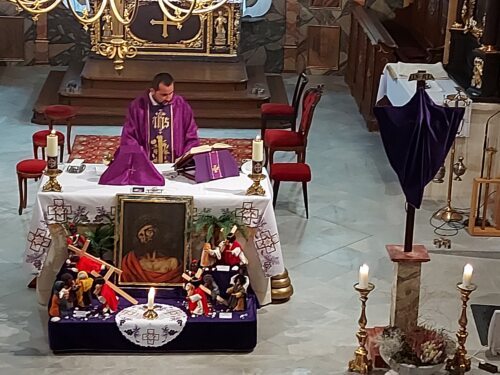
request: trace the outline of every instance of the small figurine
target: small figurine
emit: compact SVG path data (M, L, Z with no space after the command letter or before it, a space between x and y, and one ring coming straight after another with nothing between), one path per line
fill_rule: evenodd
M210 243L204 243L203 248L201 255L200 264L201 267L210 267L214 266L217 261L221 259L221 253L219 248L212 249Z
M76 300L76 294L77 286L75 285L75 281L73 276L69 273L65 273L60 276L61 281L65 284L63 288L67 305L68 308L73 308L75 304Z
M81 271L85 271L88 274L94 271L99 273L101 270L105 269L105 266L98 262L90 258L85 256L71 255L66 261L67 268L76 274Z
M200 288L201 280L196 278L192 278L188 283L187 281L185 288L187 292L188 309L193 316L208 315L209 311L207 296L205 292Z
M212 275L210 274L205 274L203 277L203 283L206 288L211 291L210 297L213 305L221 299L220 294L220 290Z
M118 308L118 299L114 291L106 283L105 279L101 277L97 277L94 281L95 288L94 293L98 300L101 304L102 311L103 313L112 312L116 312Z
M244 265L248 264L248 260L245 255L238 241L236 241L236 237L235 233L238 227L234 226L231 231L227 236L226 240L221 242L219 246L222 256L222 263L230 266L234 269L238 268L234 266Z
M77 228L75 224L73 223L69 223L68 227L70 234L71 235L68 235L66 239L68 245L72 245L79 248L82 248L86 241L86 238L82 235L81 235L77 232Z
M246 265L242 265L239 269L237 274L233 275L230 279L229 283L231 284L229 285L234 285L236 281L235 281L237 276L238 277L239 275L243 276L245 280L243 284L243 286L245 290L245 292L247 292L250 282L247 271L247 267Z
M60 299L60 292L63 290L64 286L64 282L62 281L56 281L53 287L49 310L50 321L54 322L58 322L61 318ZM66 310L65 313L66 315Z
M228 306L230 310L235 311L246 311L246 292L244 287L245 279L244 275L237 275L235 279L235 284L231 287L227 289L227 294L229 294L228 302Z
M77 305L83 308L89 306L91 303L91 290L93 283L93 279L88 276L87 272L83 271L79 271L77 277L76 281L75 283L77 287L76 292L76 297Z

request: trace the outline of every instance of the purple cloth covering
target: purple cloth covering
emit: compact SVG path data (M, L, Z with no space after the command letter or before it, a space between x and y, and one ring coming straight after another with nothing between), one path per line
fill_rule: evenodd
M115 153L115 159L102 175L99 180L99 184L104 185L129 185L152 186L165 186L165 179L148 158L144 150L137 144L133 145L124 145L120 147L120 152Z
M435 104L427 94L424 88L418 88L416 93L406 105L399 107L391 106L375 107L374 112L379 124L382 139L390 164L397 174L408 203L419 209L421 204L425 186L429 183L443 164L447 154L455 139L458 128L465 112L464 108L445 107Z
M237 176L239 175L239 169L237 163L229 150L218 150L194 155L195 167L195 180L197 183L209 181L222 178Z

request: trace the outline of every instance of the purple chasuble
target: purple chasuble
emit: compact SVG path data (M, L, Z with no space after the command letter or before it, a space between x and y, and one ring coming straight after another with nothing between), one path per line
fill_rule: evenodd
M143 154L149 167L142 170L140 174L149 178L140 178L141 183L134 180L133 184L144 185L164 185L164 179L148 159L151 157L150 128L151 124L150 105L149 90L129 104L127 116L122 131L120 146L115 153L113 163L101 177L99 184L127 185L130 181L129 177L118 175L122 173L126 174L136 168L133 164L137 159L139 153ZM171 133L170 137L169 160L175 160L195 146L199 145L197 129L192 110L188 103L180 95L175 95L169 103L171 109L170 124ZM130 150L134 151L135 157L130 157Z

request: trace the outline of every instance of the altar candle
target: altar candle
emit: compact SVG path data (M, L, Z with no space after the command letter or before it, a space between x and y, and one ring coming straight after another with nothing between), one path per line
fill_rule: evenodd
M47 137L47 156L50 157L57 157L58 155L58 137L55 132L55 130L52 130L50 134Z
M472 274L473 272L473 268L470 264L466 264L464 267L462 284L463 286L468 287L471 285Z
M153 287L151 287L148 294L148 300L147 307L150 311L151 310L154 308L154 304L155 290Z
M263 142L260 136L257 136L255 140L253 140L252 147L252 160L255 161L263 161Z
M369 266L365 264L364 263L361 267L360 265L359 274L359 288L363 288L364 289L368 288L368 282Z

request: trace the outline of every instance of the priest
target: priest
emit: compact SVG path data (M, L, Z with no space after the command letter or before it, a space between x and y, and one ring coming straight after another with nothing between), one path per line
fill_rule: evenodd
M199 146L197 128L191 107L182 96L175 94L173 77L168 73L159 73L153 79L150 89L137 98L129 105L127 118L122 131L120 146L125 145L138 145L142 147L153 163L171 163L195 146Z
M171 163L195 146L199 145L197 128L191 108L182 96L174 94L174 78L168 73L159 73L154 77L150 88L131 102L121 136L120 146L116 152L112 163L100 178L99 184L110 185L126 185L163 186L165 182L163 177L151 163Z

